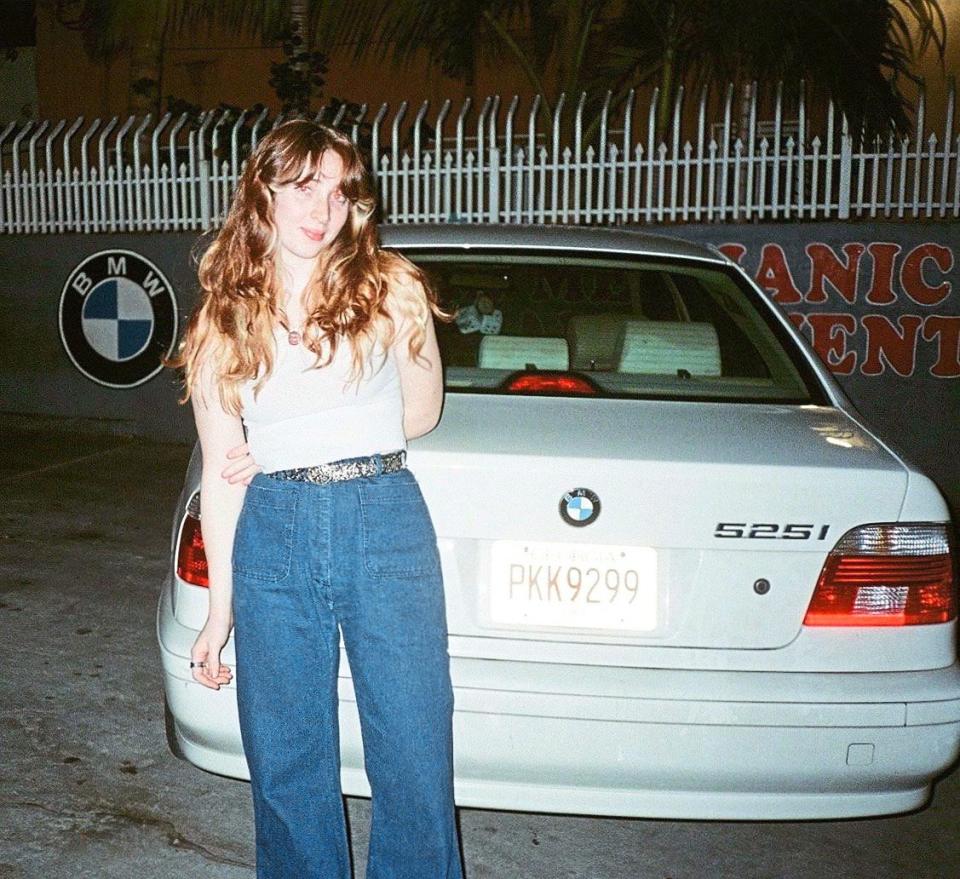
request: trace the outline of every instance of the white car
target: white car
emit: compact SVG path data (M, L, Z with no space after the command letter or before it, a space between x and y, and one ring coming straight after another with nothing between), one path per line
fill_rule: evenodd
M671 239L619 230L448 225L386 228L382 239L422 266L459 320L438 327L446 368L446 404L438 429L411 444L408 463L420 482L435 523L443 563L455 699L456 801L463 806L605 815L703 819L812 819L886 814L919 808L960 751L960 676L956 655L956 572L948 510L936 487L867 428L802 336L745 274L717 251ZM172 746L196 766L228 776L248 777L239 733L234 685L213 692L191 681L187 658L208 609L199 507L200 452L196 447L171 530L171 567L160 594L158 626ZM343 785L347 794L368 795L353 691L344 655L340 682ZM232 641L223 660L234 664Z

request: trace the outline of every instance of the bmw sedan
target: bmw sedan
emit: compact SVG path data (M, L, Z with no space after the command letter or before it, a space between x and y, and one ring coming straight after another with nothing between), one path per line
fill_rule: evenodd
M384 228L383 239L423 268L456 320L437 326L445 365L446 403L439 428L411 444L409 458L434 518L443 566L455 700L456 797L462 806L607 815L710 819L810 819L888 814L919 808L960 753L960 676L956 655L956 569L948 510L937 488L866 426L803 338L763 292L720 252L671 239L620 230L452 225ZM215 692L191 681L189 650L206 617L207 593L199 501L200 451L196 446L172 523L170 569L160 592L158 623L171 747L197 767L247 778L233 684ZM344 791L367 796L358 719L345 656L339 683ZM234 663L232 641L222 657Z

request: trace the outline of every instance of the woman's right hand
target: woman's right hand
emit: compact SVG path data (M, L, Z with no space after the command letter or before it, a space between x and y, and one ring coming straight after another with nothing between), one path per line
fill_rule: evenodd
M254 476L262 471L261 467L257 464L250 451L249 446L246 442L230 449L226 454L230 462L221 472L221 476L231 484L241 483L249 485Z
M209 619L199 634L191 650L191 672L194 680L209 688L219 690L221 686L231 683L232 673L230 667L220 662L220 654L229 636L231 626L222 624Z

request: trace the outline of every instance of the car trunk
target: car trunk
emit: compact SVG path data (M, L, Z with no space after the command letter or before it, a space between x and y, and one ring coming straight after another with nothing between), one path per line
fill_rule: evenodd
M906 470L886 449L843 414L831 407L449 394L440 427L411 446L410 464L422 486L437 529L445 570L451 634L491 639L565 640L697 648L770 649L786 646L797 636L824 558L843 533L859 523L897 520L906 489ZM574 489L588 489L599 503L600 513L588 525L569 525L559 510Z

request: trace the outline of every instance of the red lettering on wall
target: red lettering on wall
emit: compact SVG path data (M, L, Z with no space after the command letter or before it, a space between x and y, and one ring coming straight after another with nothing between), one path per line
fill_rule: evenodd
M747 250L746 246L739 243L725 243L718 246L718 250L739 265Z
M845 375L851 374L856 366L857 357L856 352L846 350L847 337L856 332L857 326L854 316L850 314L821 312L806 315L806 319L812 331L812 344L823 362L835 373Z
M938 341L938 359L929 370L931 374L938 377L949 378L960 376L960 317L952 316L931 315L925 320L922 332L923 338L928 341Z
M889 365L900 376L911 376L915 370L917 334L923 320L920 315L903 315L899 317L896 325L883 315L872 314L861 317L861 322L867 333L866 354L860 370L863 375L879 375L885 373L885 364Z
M948 248L928 241L914 248L905 258L900 273L901 285L908 296L920 305L931 306L937 305L950 294L952 284L946 281L936 286L929 286L924 279L924 262L931 259L942 274L952 270L954 261L952 251Z
M827 301L828 297L824 287L824 282L829 282L833 289L849 303L856 302L858 271L860 258L865 249L864 245L854 242L843 245L842 250L846 257L846 263L842 262L830 246L823 243L814 242L807 245L806 252L810 262L810 286L805 298L809 302L821 303Z
M868 245L867 249L873 260L873 276L871 286L865 297L868 303L881 305L890 304L898 298L893 289L894 272L895 262L902 248L898 243L876 242Z
M802 301L802 297L793 279L783 250L778 244L768 243L763 246L760 263L755 278L756 282L762 287L773 293L773 299L779 303L784 304L797 303Z

